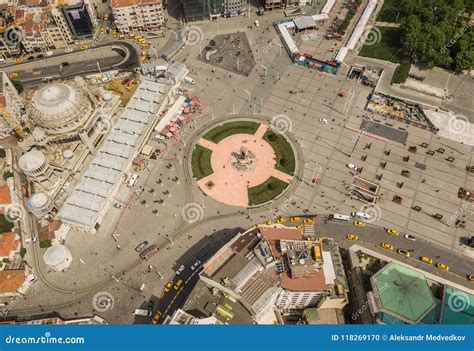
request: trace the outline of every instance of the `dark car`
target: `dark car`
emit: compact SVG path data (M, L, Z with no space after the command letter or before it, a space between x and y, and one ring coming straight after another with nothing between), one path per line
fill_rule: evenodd
M44 55L42 54L38 54L40 55L36 56L37 59L44 58Z
M29 56L28 58L27 56L27 61L31 61L34 60L34 56Z
M140 243L135 249L135 251L140 252L147 244L148 246L148 241L144 241Z
M67 62L62 62L61 65L64 66L69 66L69 63Z

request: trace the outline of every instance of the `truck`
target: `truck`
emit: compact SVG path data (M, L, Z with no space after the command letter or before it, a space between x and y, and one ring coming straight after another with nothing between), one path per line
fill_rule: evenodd
M188 76L187 75L184 79L185 82L191 85L194 85L195 84L195 80Z

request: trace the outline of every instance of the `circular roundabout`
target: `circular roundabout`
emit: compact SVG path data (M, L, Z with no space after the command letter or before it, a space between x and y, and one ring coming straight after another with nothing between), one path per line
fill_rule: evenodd
M195 143L191 161L193 175L200 189L208 196L219 202L229 205L244 207L261 205L274 199L284 192L293 179L296 166L295 154L292 146L285 136L272 129L266 124L261 121L243 119L224 122L205 131Z

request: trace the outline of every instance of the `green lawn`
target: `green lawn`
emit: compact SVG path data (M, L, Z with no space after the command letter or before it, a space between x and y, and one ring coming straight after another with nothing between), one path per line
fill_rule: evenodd
M11 232L12 228L13 228L14 224L10 222L5 219L5 216L1 215L0 216L0 234L3 233L7 232Z
M274 177L270 177L267 181L257 186L248 189L249 205L258 205L264 203L273 199L284 191L289 184L278 179Z
M293 150L291 146L283 135L274 132L270 129L268 129L264 136L264 138L272 147L275 153L277 161L276 164L276 169L288 174L293 175L295 170L295 156Z
M385 0L381 10L380 11L376 19L376 21L385 22L399 22L401 18L402 17L398 16L400 4L400 0Z
M208 132L202 137L205 139L217 143L229 136L237 134L255 134L255 133L260 125L259 123L250 121L237 121L233 122L228 122L216 127Z
M211 157L212 151L200 145L196 145L192 155L192 168L193 174L198 180L207 176L213 173L211 162Z
M400 37L400 28L384 28L379 28L381 35L380 42L372 45L364 45L359 54L361 56L370 57L388 61L400 64L395 73L393 79L394 83L404 83L407 77L410 67L410 58L405 55L405 51L399 39Z

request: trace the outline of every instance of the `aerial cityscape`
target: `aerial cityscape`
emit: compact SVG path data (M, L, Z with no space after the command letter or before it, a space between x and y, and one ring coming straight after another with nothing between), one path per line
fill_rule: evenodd
M206 324L293 324L474 325L474 2L465 0L0 0L0 324L50 325L55 324Z

